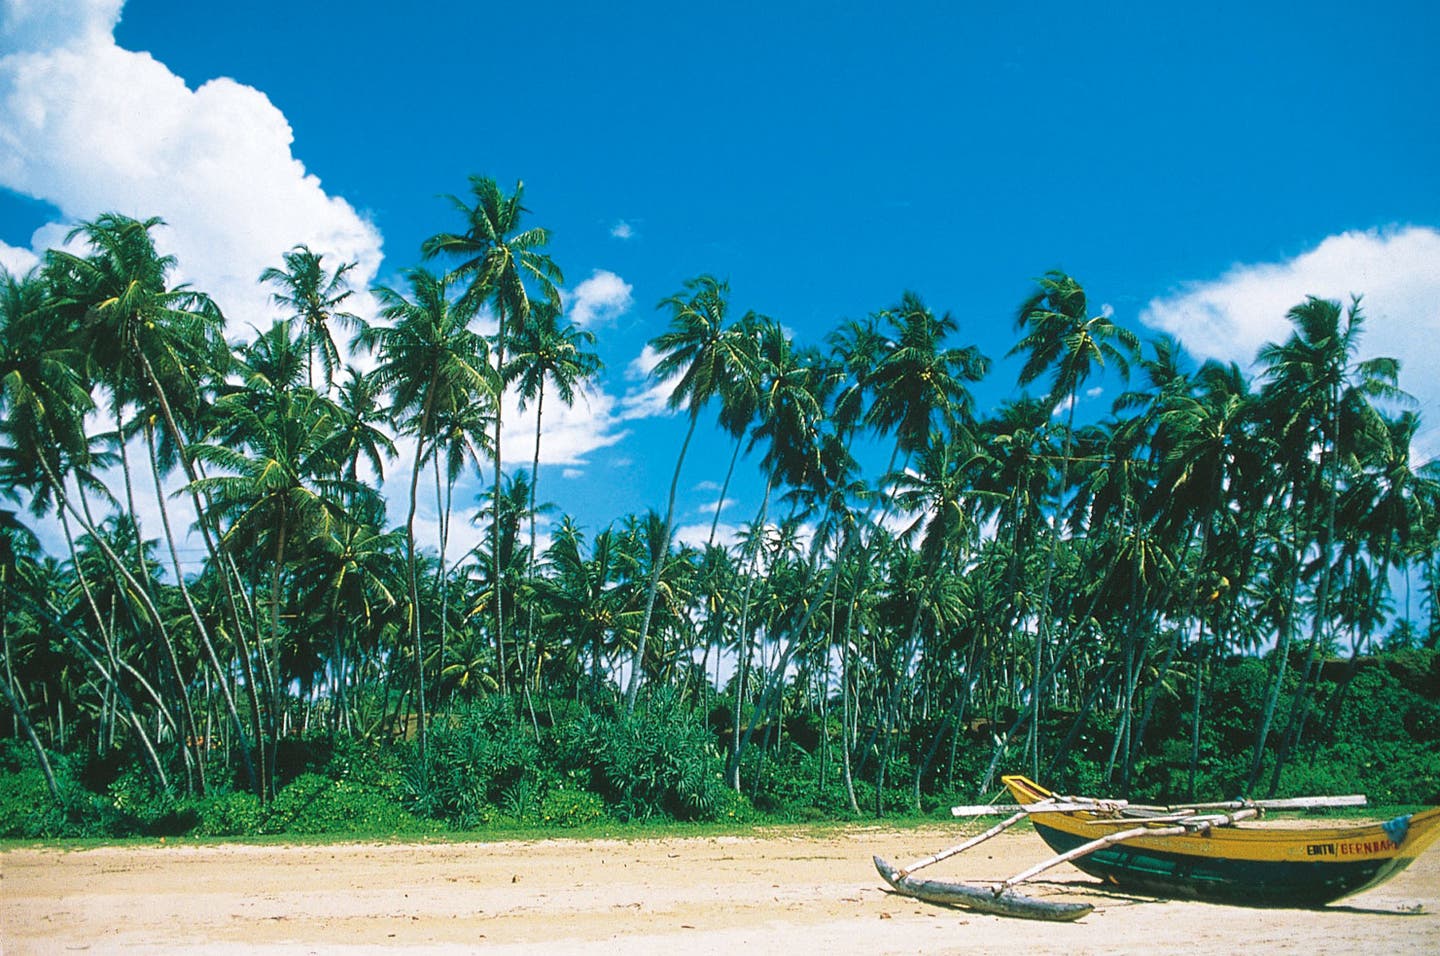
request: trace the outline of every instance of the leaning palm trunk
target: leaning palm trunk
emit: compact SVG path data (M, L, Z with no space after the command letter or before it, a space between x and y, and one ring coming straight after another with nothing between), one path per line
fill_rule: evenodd
M182 569L167 509L163 505L163 491L153 429L147 420L145 427L145 435L157 497L162 503L159 511L176 581L189 615L194 625L201 644L215 673L229 717L240 740L240 751L249 786L252 791L259 791L255 767L250 752L250 745L227 679L202 616L195 605Z
M1289 577L1289 596L1284 606L1283 621L1280 628L1275 652L1276 668L1275 676L1267 693L1257 731L1245 792L1251 792L1257 784L1261 773L1264 754L1275 712L1287 670L1294 625L1294 610L1298 598L1299 562L1295 561ZM1291 508L1291 540L1298 540L1298 510Z
M108 667L81 642L69 627L63 630L67 640L85 656L111 687L116 699L116 704L125 703L131 720L138 730L142 744L152 758L152 764L163 789L168 787L168 781L144 727L135 714L133 706L114 675L117 670L123 670L144 690L157 709L157 713L172 732L178 733L178 726L163 697L145 676L119 656L113 632L113 618L108 622L101 612L76 548L68 517L62 507L58 513L71 562L96 628L100 633L105 658L109 663ZM46 609L57 620L63 619L64 613L54 607ZM86 503L87 518L89 509Z
M58 803L64 802L43 744L26 714L23 706L11 689L10 679L0 680L0 690L33 749L52 798ZM6 654L8 660L9 652L7 641Z
M187 791L194 791L199 773L199 788L203 793L203 756L198 749L198 735L194 722L189 694L168 629L156 613L154 620L172 666L184 721L183 732L177 732L177 742L180 746L185 762ZM133 517L139 514L136 503L133 475L128 452L121 395L116 391L112 409L116 425L116 437L127 504L132 519L131 528L137 559L140 563L137 587L144 588L146 598L153 608L155 599L149 575L144 572L144 547L142 530L138 521ZM166 506L161 494L157 503L163 513ZM87 527L86 531L98 538L98 533Z
M660 578L668 555L674 514L674 505L680 475L687 452L698 423L698 407L690 413L690 423L678 457L670 486L659 554L653 562L647 587L645 608L632 669L625 694L625 713L633 713L637 697Z
M210 511L203 506L196 486L199 476L187 448L187 441L174 416L167 394L147 356L141 351L139 357L144 376L159 404L166 430L178 452L178 457L188 481L187 487L208 556L222 578L237 642L240 646L250 689L253 726L257 743L262 755L262 769L268 765L263 758L264 747L260 715L260 703L250 666L248 649L244 647L244 628L230 579L224 569L228 567L238 582L239 574L232 561L222 557L210 527ZM218 656L202 625L201 632L208 655L216 669L217 678L225 691L227 703L238 722L238 717L223 669L219 665ZM263 771L256 791L265 800L273 788L273 777ZM267 668L267 685L271 687L270 700L272 715L280 704ZM256 782L247 749L246 765L253 787Z
M1317 654L1329 623L1329 598L1331 571L1330 557L1335 534L1335 522L1338 491L1335 481L1330 481L1320 551L1320 577L1318 582L1311 638L1308 645L1304 673L1294 694L1287 729L1273 769L1269 789L1269 796L1273 798L1278 790L1282 771L1292 749L1299 746L1306 721L1308 709L1308 696L1315 677ZM1339 440L1338 412L1335 419L1335 454L1338 454ZM1327 459L1322 448L1319 470L1323 478Z
M1075 406L1074 398L1080 383L1077 379L1070 389L1072 399L1068 412L1061 462L1061 472L1055 509L1051 517L1051 540L1046 570L1043 581L1037 619L1033 665L1033 673L1037 682L1043 668L1043 650L1051 635L1049 602L1059 549L1061 517L1068 478L1072 447ZM1042 702L1037 683L1031 702L1033 712L1028 731L1027 749L1031 758L1032 776L1039 777L1039 728Z
M523 698L528 711L536 741L540 739L538 720L533 702L531 684L533 680L536 691L540 689L540 668L543 660L540 636L535 631L535 601L529 602L526 627L525 643L519 650L519 664ZM529 533L527 572L531 581L535 581L537 544L536 521L538 468L542 430L544 394L544 376L540 380L537 396L535 445L533 453L528 505Z
M884 727L884 745L882 750L879 773L881 784L877 789L877 817L882 809L883 784L893 752L893 729L899 718L899 705L903 691L911 685L909 673L922 640L921 626L929 599L940 576L936 573L930 576L927 584L921 589L903 649L901 666L896 675L882 715ZM923 771L923 767L917 773L915 784L915 806L919 810L919 772ZM934 750L933 746L926 762L933 758Z
M841 568L848 559L851 547L859 536L847 534L834 558L818 592L809 603L801 621L796 625L785 644L776 670L770 677L762 697L756 719L752 721L736 749L734 757L737 764L751 741L759 720L768 713L783 688L784 673L794 652L816 613L836 583ZM812 573L817 571L822 557L818 541L812 550L811 567ZM901 450L898 441L892 452L886 474L891 473ZM888 498L880 518L881 524L889 512L890 504ZM873 500L865 515L867 524L873 514L874 506ZM871 540L864 543L865 550L873 540L873 535ZM852 601L852 618L854 605ZM857 583L857 594L860 587Z
M158 610L148 593L101 534L75 506L65 489L63 483L54 472L46 456L40 455L38 459L55 495L58 506L69 513L98 546L115 572L119 574L141 602L146 612L154 622L178 681L184 734L188 734L191 739L179 741L189 771L193 774L198 742L194 721L175 649ZM190 773L186 773L188 785Z
M505 379L506 309L501 303L497 308L498 326L496 336L496 371L498 386L494 432L494 480L492 506L492 560L494 580L495 632L500 693L504 695L508 693L508 670L505 650L503 568L501 552L501 512L503 471L501 446Z
M727 774L731 788L740 793L740 759L743 741L748 741L748 734L742 742L741 722L750 651L748 618L754 582L756 577L760 546L759 542L753 534L745 549L748 553L749 564L745 572L745 587L741 601L738 623L737 642L742 645L733 712L731 749ZM762 535L768 512L768 504L776 482L773 476L766 484L766 488L754 527L760 529L758 533ZM762 715L757 714L751 723L751 728Z
M409 507L406 524L407 544L408 579L410 594L409 621L415 659L417 722L421 766L426 764L428 737L426 714L424 662L414 529L414 524L417 507L418 485L422 459L421 450L417 446L409 492ZM422 435L425 426L422 421Z
M737 766L746 748L751 744L754 733L774 706L784 686L784 675L803 635L807 632L816 612L823 605L835 582L841 565L846 558L850 538L847 536L845 545L841 549L816 594L808 603L806 612L791 631L777 660L774 671L768 676L763 694L752 719L735 749L734 759ZM812 571L819 570L814 565L818 563L818 552L812 562Z
M443 680L447 651L448 627L448 595L447 554L451 514L453 482L448 480L442 486L440 456L440 449L437 444L433 461L436 506L440 516L439 533L439 551L435 582L439 602L438 632L437 678L435 684L434 712L440 713L443 701Z

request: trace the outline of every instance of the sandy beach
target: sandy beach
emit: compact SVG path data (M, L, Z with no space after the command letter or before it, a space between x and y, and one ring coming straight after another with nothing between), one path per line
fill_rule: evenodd
M889 892L871 867L872 853L903 863L957 842L959 830L937 826L914 830L856 827L829 832L770 830L761 835L581 841L563 839L490 843L285 845L161 845L87 849L15 848L0 853L0 941L7 956L36 953L339 953L395 951L430 953L876 953L994 953L1021 947L1047 953L1187 952L1440 953L1440 852L1432 850L1392 882L1320 910L1275 910L1153 900L1112 893L1067 865L1031 884L1031 895L1093 902L1098 909L1077 924L1045 924L988 916L916 902ZM1004 878L1043 858L1045 848L1031 832L1006 835L928 871L939 877L978 880Z

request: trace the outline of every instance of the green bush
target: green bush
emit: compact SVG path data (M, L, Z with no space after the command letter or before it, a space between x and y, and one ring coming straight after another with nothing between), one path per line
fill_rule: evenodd
M582 775L620 819L648 819L661 814L684 820L712 819L725 789L721 777L721 762L712 736L699 715L678 703L673 694L663 692L632 714L605 715L590 713L582 715L560 730L560 757L562 768Z
M1357 793L1365 794L1376 805L1410 805L1440 802L1440 755L1429 743L1410 741L1373 741L1358 744L1346 743L1317 749L1305 758L1289 761L1282 771L1279 792L1284 795L1327 795Z
M249 836L261 833L266 819L266 812L258 797L248 792L230 792L207 797L196 802L194 808L199 821L194 833L205 836Z
M120 775L107 789L108 799L102 810L106 832L119 836L177 836L190 832L199 823L199 816L193 804L181 800L172 793L159 788L150 775L137 766L131 766L122 771Z
M543 825L565 828L581 827L598 822L605 818L605 805L600 796L589 791L557 787L549 790L541 801L539 811L539 820Z
M94 828L85 818L93 815L91 801L86 793L75 787L69 795L73 806L72 810L54 800L45 781L42 771L36 766L0 773L0 839L39 839L81 836L92 832Z
M418 813L466 829L488 824L500 810L518 820L533 817L539 792L540 748L531 726L519 719L509 698L490 698L473 703L430 731L426 762L414 759L403 776Z
M758 748L749 749L742 762L741 775L743 788L752 795L754 808L785 819L802 820L852 816L842 777L840 757L832 751L823 774L825 786L818 785L822 775L821 757L788 740L778 751L762 751Z
M388 834L426 832L434 827L415 818L389 794L373 786L346 781L335 781L318 774L308 773L298 777L280 791L265 812L262 833L320 834L350 833L361 834Z

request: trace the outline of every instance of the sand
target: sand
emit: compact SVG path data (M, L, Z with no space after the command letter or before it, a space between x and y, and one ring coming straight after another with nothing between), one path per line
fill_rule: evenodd
M5 956L35 953L360 953L402 950L421 953L786 953L996 953L1000 952L1083 953L1440 953L1440 847L1387 884L1320 910L1276 910L1145 899L1107 892L1096 881L1065 865L1030 883L1030 895L1093 902L1098 909L1078 923L1047 925L925 904L889 893L869 862L874 852L904 863L958 841L956 828L935 827L899 831L877 826L825 831L779 828L753 836L479 843L284 845L200 845L176 843L89 849L15 848L0 852L0 938ZM1043 858L1046 850L1033 833L1012 833L931 868L926 875L975 880L1004 878Z

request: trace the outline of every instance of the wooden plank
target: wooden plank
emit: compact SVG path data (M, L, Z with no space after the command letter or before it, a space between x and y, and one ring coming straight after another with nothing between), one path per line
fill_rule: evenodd
M1017 813L1054 812L1114 812L1121 816L1130 815L1137 819L1182 814L1188 811L1256 809L1275 810L1298 810L1366 806L1369 802L1364 794L1252 800L1238 800L1165 806L1133 805L1126 801L1067 797L1025 805L1013 804L974 805L951 807L952 817L968 817Z

